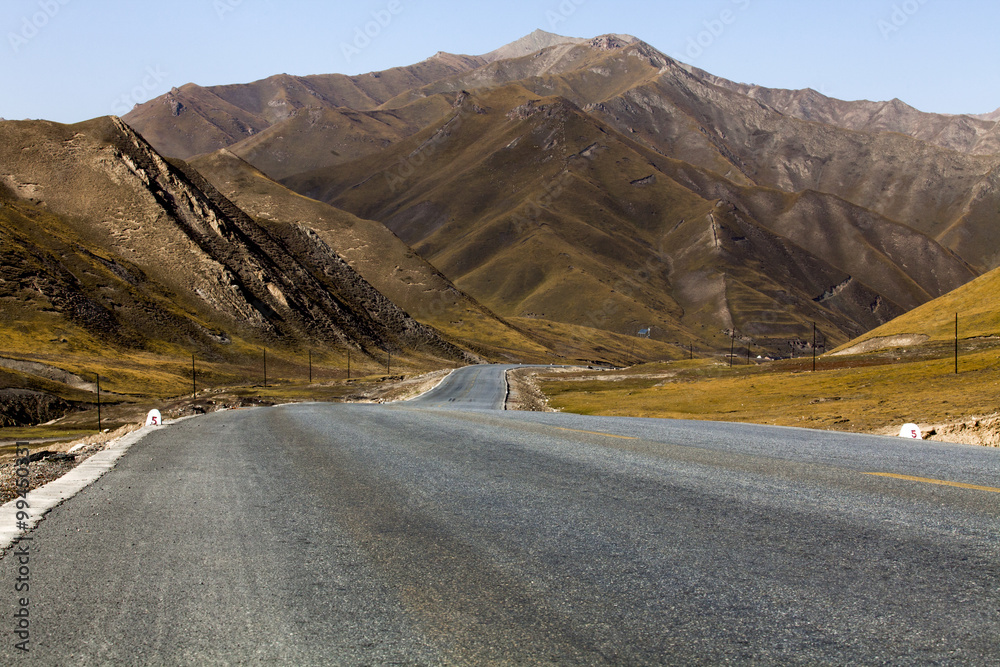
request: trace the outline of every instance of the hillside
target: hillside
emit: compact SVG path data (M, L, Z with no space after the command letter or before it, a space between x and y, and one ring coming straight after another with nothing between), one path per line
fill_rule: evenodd
M699 78L718 86L737 92L759 101L784 114L805 120L863 132L888 132L902 134L955 151L977 155L995 155L1000 153L1000 114L964 115L937 114L922 112L897 99L886 101L845 101L831 98L811 89L797 90L784 90L731 82L694 67L686 66L687 70Z
M365 280L419 321L432 326L468 349L510 360L543 359L551 352L510 325L460 291L438 271L419 256L382 224L361 218L297 194L280 185L228 150L224 150L194 159L190 163L228 198L277 236L291 235L297 227L309 227L325 243L348 262Z
M483 64L485 59L440 54L415 65L352 77L336 74L299 77L281 74L253 83L205 87L192 83L173 89L165 95L138 106L125 116L126 122L137 129L165 156L183 158L224 148L296 116L301 111L347 109L370 111L402 92L459 72L470 70Z
M364 160L284 179L293 189L369 218L380 220L461 287L504 317L535 317L570 323L585 323L621 332L653 326L662 340L726 348L722 332L734 329L760 346L785 354L805 339L815 320L833 341L845 341L974 276L963 263L926 236L829 196L813 192L791 197L770 189L740 187L717 175L659 155L592 118L563 98L535 99L521 87L513 86L459 96L461 104L438 126ZM827 218L827 232L818 235L807 224L819 214ZM906 276L907 253L922 256L924 265ZM403 179L408 159L419 154L421 167Z
M912 310L873 330L837 349L835 353L846 354L895 347L952 342L955 336L955 316L959 319L959 338L961 342L980 340L995 340L1000 334L1000 269L996 269L959 288Z
M1000 264L1000 241L990 220L1000 202L1000 157L996 153L967 155L924 139L938 135L943 125L965 122L975 124L984 132L982 119L913 113L908 120L881 125L870 120L869 103L840 102L827 119L803 120L763 103L749 94L762 91L724 81L678 63L643 42L608 36L586 45L551 47L530 56L490 64L472 72L456 74L400 96L386 104L394 108L434 93L487 88L516 82L537 97L561 96L602 122L660 154L716 173L737 184L762 186L793 194L813 190L840 198L927 235L954 252L981 272ZM869 117L869 122L851 122L852 117ZM776 100L782 97L775 91L764 98ZM914 136L900 133L907 125Z

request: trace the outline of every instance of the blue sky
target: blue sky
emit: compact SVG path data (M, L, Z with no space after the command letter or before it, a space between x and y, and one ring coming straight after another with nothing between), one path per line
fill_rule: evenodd
M565 35L588 37L611 32L634 34L668 55L729 79L779 88L812 88L841 99L885 100L897 97L922 110L945 113L984 113L1000 107L1000 4L990 0L723 0L639 2L627 0L506 0L494 3L417 0L362 0L326 2L315 0L4 0L0 5L0 67L5 79L0 116L8 119L43 118L67 123L118 112L191 81L203 85L249 82L274 74L359 73L415 63L439 51L482 54L540 28Z

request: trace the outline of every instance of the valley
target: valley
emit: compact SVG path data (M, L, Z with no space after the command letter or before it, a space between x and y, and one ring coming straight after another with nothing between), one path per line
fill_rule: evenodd
M835 351L880 355L870 337L897 336L932 353L956 311L985 338L998 334L991 290L947 302L1000 266L1000 159L995 118L925 114L898 102L844 102L810 91L785 91L735 83L677 61L634 36L612 34L585 40L540 31L480 57L440 52L418 64L359 75L275 76L251 83L204 87L191 83L137 106L121 119L109 117L74 124L0 121L0 238L4 260L0 292L4 391L13 392L8 427L40 423L67 411L92 415L95 377L122 404L181 400L195 380L195 391L234 391L234 405L262 392L265 354L273 391L284 384L295 396L340 400L350 395L346 361L351 354L355 376L383 382L474 362L569 364L596 367L715 369L734 349L750 349L781 378L805 355ZM629 410L619 394L607 394L605 408L569 400L565 409ZM649 414L683 414L663 404ZM73 381L30 364L76 375Z

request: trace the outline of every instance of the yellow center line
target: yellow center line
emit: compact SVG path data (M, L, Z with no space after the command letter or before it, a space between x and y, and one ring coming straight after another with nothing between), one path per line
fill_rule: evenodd
M574 429L559 427L552 427L558 430L570 431L572 432L583 433L608 437L622 439L639 439L638 437L626 436L612 434L608 433L591 431Z
M888 473L863 473L867 475L886 477L904 480L933 484L963 488L998 493L1000 493L1000 488L989 487L957 482L948 481L904 475Z

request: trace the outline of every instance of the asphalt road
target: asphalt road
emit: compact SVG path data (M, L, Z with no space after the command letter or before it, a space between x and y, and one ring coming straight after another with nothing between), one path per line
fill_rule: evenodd
M996 664L1000 656L1000 452L990 449L790 429L721 424L491 411L502 368L463 368L431 395L391 406L308 404L215 413L162 428L135 444L111 472L50 513L30 535L30 653L15 650L17 560L9 551L0 562L3 664L722 664Z
M454 371L441 383L430 391L408 402L408 406L434 408L457 408L469 410L502 410L505 404L507 389L505 371L512 366L492 365L481 365L461 368Z

